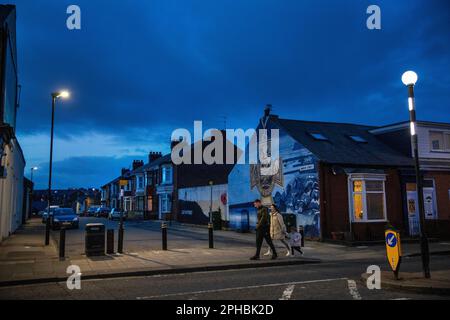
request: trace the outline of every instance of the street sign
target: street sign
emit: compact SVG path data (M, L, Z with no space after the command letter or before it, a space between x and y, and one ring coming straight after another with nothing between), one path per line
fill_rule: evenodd
M119 185L122 186L126 186L128 184L128 180L124 179L120 179L122 180L119 180Z
M385 238L387 257L389 263L391 267L394 272L396 278L398 279L398 272L400 268L401 258L402 254L401 250L400 235L397 231L390 229L385 230Z

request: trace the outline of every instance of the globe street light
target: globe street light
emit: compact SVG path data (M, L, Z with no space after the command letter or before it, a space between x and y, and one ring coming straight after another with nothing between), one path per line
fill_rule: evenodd
M56 100L59 98L69 98L70 95L68 91L64 90L56 92L51 94L52 100L52 107L51 126L50 149L49 172L48 195L48 210L46 222L45 245L49 245L50 231L50 211L51 199L52 195L51 193L52 173L52 169L53 147L54 125L54 117Z
M33 172L39 169L37 168L39 167L31 167L30 170L30 179L32 183L33 181Z
M410 128L411 140L415 165L416 185L419 213L420 239L423 270L425 278L430 278L429 257L429 248L428 241L425 229L424 198L423 200L423 182L420 174L420 170L418 146L418 140L416 128L416 117L414 93L414 87L418 79L417 74L413 71L407 71L402 76L402 81L408 89L408 105L410 117Z

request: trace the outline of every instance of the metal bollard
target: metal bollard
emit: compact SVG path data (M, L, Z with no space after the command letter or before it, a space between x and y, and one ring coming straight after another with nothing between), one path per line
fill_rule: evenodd
M208 230L209 244L209 248L214 248L213 230L213 225L214 224L210 223L208 225Z
M301 235L301 247L304 247L304 227L302 226L299 227L299 232Z
M46 220L45 238L45 244L46 246L49 245L50 235L50 220L49 222L50 217L48 216Z
M64 258L65 256L65 244L66 232L65 228L61 228L60 233L59 250L59 258Z
M123 253L123 241L124 233L124 229L122 225L120 225L118 231L118 253Z
M114 254L114 229L108 229L107 232L107 254Z
M161 225L162 237L162 250L167 250L167 225L164 221Z

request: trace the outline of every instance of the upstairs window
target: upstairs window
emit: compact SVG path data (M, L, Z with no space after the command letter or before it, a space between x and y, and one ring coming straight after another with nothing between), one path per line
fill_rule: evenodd
M139 189L143 189L144 182L144 178L141 176L137 176L137 188Z
M446 132L430 131L429 135L430 141L431 151L443 151L450 152L450 132Z
M172 182L172 167L170 166L166 166L162 167L161 182L161 184L171 184Z
M328 141L328 138L323 135L323 134L316 132L310 132L309 134L316 140L324 141Z

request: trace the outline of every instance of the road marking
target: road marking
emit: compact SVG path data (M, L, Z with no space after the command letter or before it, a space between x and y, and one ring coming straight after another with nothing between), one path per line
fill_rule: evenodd
M281 298L278 300L290 300L290 299L295 287L295 285L289 285L284 291Z
M177 296L202 294L209 293L225 292L230 291L237 290L254 289L268 287L273 287L291 285L316 283L338 281L347 280L347 278L334 278L330 279L324 279L304 281L294 282L281 283L277 283L261 285L247 286L217 289L198 291L167 294L150 296L140 297L135 298L138 300L145 300L157 298L173 297Z
M412 300L409 298L393 298L395 299L390 299L393 300Z
M362 299L358 291L356 283L354 280L347 280L348 284L348 287L350 294L354 300L362 300Z

